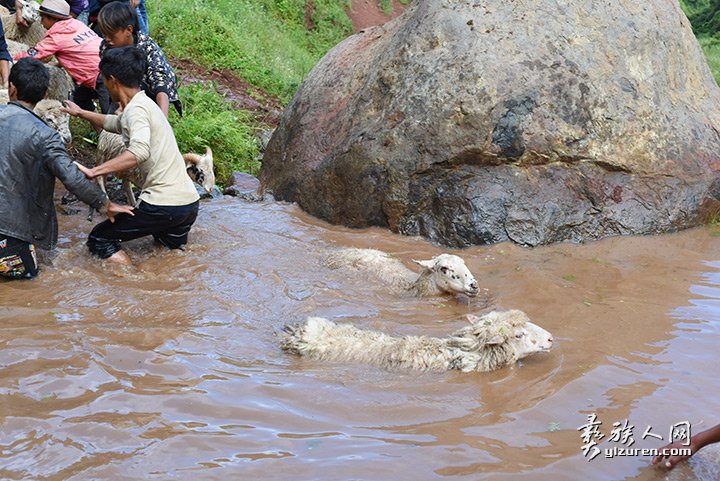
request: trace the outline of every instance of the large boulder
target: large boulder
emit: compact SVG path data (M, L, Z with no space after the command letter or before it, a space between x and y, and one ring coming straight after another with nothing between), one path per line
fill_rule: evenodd
M280 199L295 201L306 211L331 222L357 227L379 225L408 235L423 235L440 244L458 247L511 240L527 246L566 240L579 241L613 235L660 233L696 225L718 210L720 194L720 94L688 22L676 0L638 2L634 0L514 1L415 0L409 10L395 21L353 35L334 48L315 67L289 104L265 154L260 181Z

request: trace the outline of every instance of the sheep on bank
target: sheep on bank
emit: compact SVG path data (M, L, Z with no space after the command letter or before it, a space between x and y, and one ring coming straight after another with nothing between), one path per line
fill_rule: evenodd
M185 161L188 174L192 179L203 187L208 193L212 191L215 183L215 179L212 150L208 147L204 155L189 153L182 155ZM121 154L127 148L121 135L102 130L99 135L95 161L97 166ZM132 186L142 187L145 180L139 168L135 167L125 171L112 174L123 181L123 186L129 205L135 205L136 202ZM99 186L105 191L103 178L98 177Z
M15 15L11 14L0 16L3 26L4 34L7 40L13 40L30 46L34 46L42 40L45 35L46 30L39 21L31 23L29 27L25 28L17 25Z
M68 144L72 141L72 137L69 125L70 115L62 111L63 104L56 100L44 99L37 103L33 111L39 117L50 127L57 131L64 143ZM0 89L0 106L9 103L8 89Z
M413 261L424 268L419 275L406 267L397 259L381 251L372 249L343 248L331 253L325 258L325 265L331 269L349 268L371 274L394 288L408 291L418 296L433 296L446 293L455 294L464 294L471 297L478 296L479 290L477 282L461 258L450 254L442 254L425 261Z
M281 347L288 352L318 360L331 361L361 362L384 368L395 368L428 371L459 370L463 372L475 372L491 371L511 364L532 354L551 350L553 343L552 334L529 321L525 313L517 309L502 312L494 311L481 317L467 316L472 325L461 328L445 338L418 336L393 337L376 331L362 330L348 324L337 324L324 318L314 317L308 318L304 324L285 326Z
M205 189L208 194L213 191L215 184L215 180L213 154L211 149L207 146L205 155L190 153L183 154L183 158L186 163L186 170L191 179Z

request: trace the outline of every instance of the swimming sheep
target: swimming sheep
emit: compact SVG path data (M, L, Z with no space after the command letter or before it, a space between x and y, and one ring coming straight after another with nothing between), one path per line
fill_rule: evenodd
M325 266L334 269L347 268L368 273L394 288L408 291L418 296L433 296L445 293L456 294L463 294L473 297L479 293L479 287L477 282L461 258L451 254L441 254L427 261L413 261L424 268L421 273L416 273L406 267L397 259L381 251L372 249L343 248L329 254L325 260Z
M348 324L337 324L321 317L310 317L302 324L285 326L281 346L287 352L317 360L328 361L361 362L384 368L395 368L425 371L439 371L458 370L464 372L492 371L511 364L534 353L549 351L553 344L553 336L548 332L530 321L526 314L518 310L491 312L481 317L469 316L470 326L463 327L445 338L418 336L393 337L376 331L358 329Z

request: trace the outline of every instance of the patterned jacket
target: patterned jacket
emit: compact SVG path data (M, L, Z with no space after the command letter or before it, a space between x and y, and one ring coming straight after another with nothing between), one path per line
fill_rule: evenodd
M155 99L158 93L164 92L168 95L169 101L173 104L180 115L182 115L182 108L177 89L177 79L174 71L167 61L160 47L148 36L139 31L134 38L136 38L135 45L146 54L147 68L141 87L151 99ZM104 40L100 46L100 57L102 58L109 47Z

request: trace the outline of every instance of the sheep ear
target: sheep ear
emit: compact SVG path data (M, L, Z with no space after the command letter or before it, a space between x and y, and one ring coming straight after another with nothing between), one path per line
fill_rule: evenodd
M428 269L432 269L433 265L434 265L433 260L424 260L426 261L412 259L412 261L417 264L423 267Z

